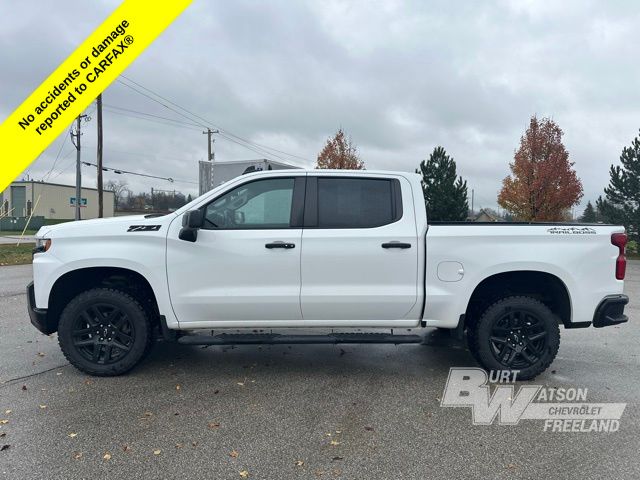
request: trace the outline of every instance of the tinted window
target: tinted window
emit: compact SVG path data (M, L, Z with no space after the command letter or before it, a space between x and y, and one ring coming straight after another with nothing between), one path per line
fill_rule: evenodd
M363 228L374 227L392 223L394 219L393 189L391 180L356 178L320 178L318 180L318 228Z
M203 228L216 229L289 228L290 221L294 183L294 178L276 178L251 182L240 186L218 198L207 206L205 210L205 224Z

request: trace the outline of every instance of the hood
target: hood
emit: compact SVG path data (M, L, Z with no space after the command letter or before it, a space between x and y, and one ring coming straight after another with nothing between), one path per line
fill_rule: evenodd
M54 225L50 225L41 227L36 234L36 238L46 238L72 236L105 235L114 233L125 232L131 225L161 225L168 224L176 215L172 213L170 214L158 217L145 218L145 215L139 215L123 216L75 221L71 221Z

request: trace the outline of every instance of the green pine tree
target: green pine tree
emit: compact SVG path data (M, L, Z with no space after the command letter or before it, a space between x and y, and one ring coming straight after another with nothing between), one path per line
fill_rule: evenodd
M596 211L593 205L589 200L587 204L587 205L580 219L581 222L586 223L595 223L597 220Z
M599 198L596 204L597 210L601 213L603 218L599 219L607 222L625 225L629 238L637 243L640 226L640 139L635 137L630 147L624 147L620 157L620 165L610 167L610 183L605 189L605 199Z
M422 185L428 220L433 221L465 221L468 214L467 183L457 176L455 160L447 155L445 149L439 146L433 150L428 160L423 160L415 173L422 174Z

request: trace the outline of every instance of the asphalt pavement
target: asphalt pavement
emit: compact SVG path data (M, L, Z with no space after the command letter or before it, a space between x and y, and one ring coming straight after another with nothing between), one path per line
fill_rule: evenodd
M640 262L629 262L626 289L631 298L629 324L601 329L563 330L559 355L549 370L528 384L587 388L589 402L627 402L617 433L545 433L541 421L523 420L517 425L473 426L469 408L440 408L440 400L450 367L476 366L465 346L438 332L426 329L425 345L392 345L189 347L159 342L145 362L125 377L91 378L70 367L58 348L56 336L43 336L29 324L24 287L31 279L31 266L0 267L0 479L136 478L251 479L546 478L640 478L639 440L640 434Z

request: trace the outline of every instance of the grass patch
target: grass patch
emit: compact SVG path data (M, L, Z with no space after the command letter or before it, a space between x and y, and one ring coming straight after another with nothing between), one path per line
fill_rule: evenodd
M31 264L32 262L32 251L35 245L31 244L23 244L18 246L13 244L7 245L0 245L0 266L12 265Z
M0 231L0 236L20 236L22 232L23 231L10 231L2 230L4 231ZM36 231L37 230L26 230L24 235L35 235Z

